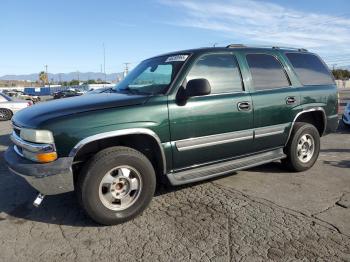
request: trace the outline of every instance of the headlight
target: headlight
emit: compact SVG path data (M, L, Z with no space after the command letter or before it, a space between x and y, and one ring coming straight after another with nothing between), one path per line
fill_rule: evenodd
M20 138L16 140L15 135L13 140L15 144L21 148L21 154L26 158L36 162L45 163L51 162L57 159L57 155L54 143L54 140L52 132L47 130L38 130L22 128L20 131Z
M20 136L23 140L36 143L54 143L54 140L52 132L47 130L38 130L22 128L20 132Z

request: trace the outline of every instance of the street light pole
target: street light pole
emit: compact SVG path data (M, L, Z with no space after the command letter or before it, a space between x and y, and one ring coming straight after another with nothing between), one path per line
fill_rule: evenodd
M106 67L105 62L106 64L105 58L106 60L105 53L105 45L103 42L103 58L104 66L103 64L104 68L104 75L105 81L104 81L106 84L106 70L105 65Z
M48 72L48 65L45 65L46 77L46 84L48 84L49 89L50 87L49 79Z

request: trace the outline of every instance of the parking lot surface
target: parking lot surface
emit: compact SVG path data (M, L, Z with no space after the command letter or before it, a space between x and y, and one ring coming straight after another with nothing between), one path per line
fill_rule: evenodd
M9 144L10 122L1 122L0 130L0 261L178 261L319 261L350 261L350 131L341 125L339 133L323 137L320 156L315 166L309 171L295 174L284 171L278 162L231 174L222 178L184 187L163 187L159 189L150 206L142 215L127 223L111 227L98 226L88 219L79 207L73 193L47 197L39 208L35 208L31 205L36 193L24 180L10 173L5 166L2 156Z

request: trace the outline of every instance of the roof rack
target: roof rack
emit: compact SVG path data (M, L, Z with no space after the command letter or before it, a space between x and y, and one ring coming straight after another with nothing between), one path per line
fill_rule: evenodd
M285 49L296 50L300 52L308 52L308 50L304 48L300 48L286 47L272 46L248 46L250 47L255 48L253 47L258 48L264 48L281 49ZM229 44L231 45L227 45L226 48L244 48L249 47L247 46L242 44Z
M272 49L287 49L296 50L302 52L308 52L308 50L304 48L300 48L288 47L283 47L273 46Z
M226 48L243 48L248 47L242 44L229 44L231 45L227 45Z

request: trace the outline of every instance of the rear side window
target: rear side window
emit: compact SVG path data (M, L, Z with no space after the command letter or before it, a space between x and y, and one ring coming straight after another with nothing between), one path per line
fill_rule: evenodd
M252 77L254 88L256 90L261 90L278 88L290 86L290 83L288 79L285 71L281 64L277 59L277 58L271 55L265 54L248 54L246 57L250 70Z
M242 91L242 82L239 68L235 57L231 54L209 54L211 55L206 55L200 58L192 68L187 76L187 81L194 79L203 78L207 79L211 86L211 93L214 94Z
M289 60L294 68L295 71L299 79L303 85L324 85L335 84L331 76L329 71L323 62L316 56L312 54L292 53L287 53L286 55Z

